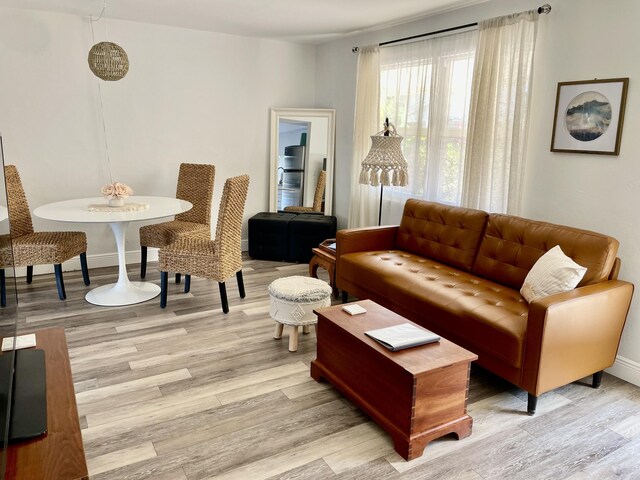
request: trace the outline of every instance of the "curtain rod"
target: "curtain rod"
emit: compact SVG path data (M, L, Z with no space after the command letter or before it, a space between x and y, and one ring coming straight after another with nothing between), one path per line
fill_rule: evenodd
M412 40L423 37L435 35L449 32L472 27L478 25L478 22L468 24L430 32L407 37L402 38L380 43L379 46L384 46L396 43ZM547 14L551 12L551 7L548 3L536 9L539 14ZM352 53L358 53L359 49L358 45L357 46L352 47Z

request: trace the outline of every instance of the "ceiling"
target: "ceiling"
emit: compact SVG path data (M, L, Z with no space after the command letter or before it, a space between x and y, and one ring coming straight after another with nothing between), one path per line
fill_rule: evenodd
M105 18L110 18L232 34L311 43L317 43L370 30L378 29L473 4L482 3L489 0L106 0ZM0 0L0 6L99 17L105 0Z

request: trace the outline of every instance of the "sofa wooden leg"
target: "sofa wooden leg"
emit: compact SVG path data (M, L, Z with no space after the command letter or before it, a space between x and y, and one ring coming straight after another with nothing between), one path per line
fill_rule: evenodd
M191 276L190 274L185 274L184 280L184 293L188 293L190 292Z
M344 290L341 292L342 298L342 303L347 303L348 301L348 292Z
M181 275L180 273L176 273L175 276L175 284L180 284L181 282Z
M604 371L600 371L593 374L592 383L592 387L596 389L600 387L601 385L603 375Z
M533 395L534 394L529 393L528 396L528 400L527 413L530 415L534 415L536 411L538 397Z
M27 284L31 284L32 283L33 273L33 267L32 265L28 265L27 267L26 274L26 282Z

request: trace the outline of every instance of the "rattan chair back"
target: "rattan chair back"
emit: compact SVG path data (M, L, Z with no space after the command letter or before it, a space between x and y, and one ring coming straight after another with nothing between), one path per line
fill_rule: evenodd
M33 233L34 231L29 207L21 181L17 168L13 165L6 165L4 168L7 192L8 211L11 233L16 238Z
M241 244L243 215L249 184L249 176L245 174L227 179L224 186L218 216L214 246L218 261L216 267L218 271L215 277L222 280L233 275L242 268L242 261Z
M322 203L324 195L326 184L326 171L322 170L319 175L314 196L313 209L314 212L322 212Z
M323 201L324 193L326 185L326 173L323 169L319 174L314 197L313 207L303 206L288 206L284 208L284 212L304 213L321 212L323 211L322 205Z
M188 201L193 204L193 208L186 212L176 215L175 219L180 221L197 223L209 226L211 223L211 217L212 199L215 176L215 166L208 164L197 164L181 163L179 170L176 198Z

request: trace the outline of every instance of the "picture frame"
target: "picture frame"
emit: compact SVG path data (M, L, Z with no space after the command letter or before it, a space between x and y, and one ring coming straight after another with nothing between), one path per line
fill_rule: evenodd
M551 152L563 152L608 155L619 155L629 78L614 78L564 82L558 82L551 145Z

